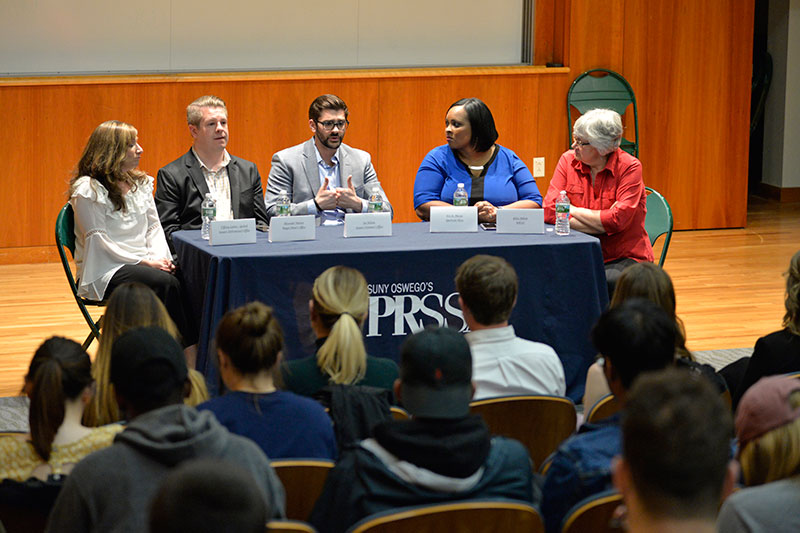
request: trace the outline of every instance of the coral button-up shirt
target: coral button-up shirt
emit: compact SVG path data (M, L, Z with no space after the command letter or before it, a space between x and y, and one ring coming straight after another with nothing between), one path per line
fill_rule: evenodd
M604 169L598 172L593 186L590 166L576 159L573 149L561 155L544 201L545 221L551 224L555 223L555 204L561 190L565 190L572 205L600 211L600 219L606 233L597 235L600 240L605 263L624 258L652 262L654 257L652 248L644 226L646 211L646 192L642 177L641 162L619 148L610 154Z

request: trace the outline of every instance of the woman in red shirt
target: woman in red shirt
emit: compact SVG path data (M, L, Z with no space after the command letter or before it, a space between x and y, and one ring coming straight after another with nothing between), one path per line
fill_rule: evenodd
M545 221L551 224L555 223L555 203L561 191L566 191L570 201L570 224L572 229L597 236L601 244L610 295L623 269L636 262L653 261L653 251L645 229L646 197L640 161L619 148L623 130L620 114L608 109L593 109L581 116L574 124L572 149L561 155L544 201Z

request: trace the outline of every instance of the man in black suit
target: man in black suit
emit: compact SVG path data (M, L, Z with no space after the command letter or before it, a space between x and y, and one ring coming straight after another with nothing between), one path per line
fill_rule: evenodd
M207 193L211 193L217 204L216 220L255 218L257 223L267 224L266 210L263 198L261 179L256 164L228 154L226 148L229 136L226 105L223 100L215 96L202 96L187 106L187 119L189 131L195 141L187 153L158 171L155 200L162 226L172 249L172 232L182 229L199 229L201 225L201 205Z

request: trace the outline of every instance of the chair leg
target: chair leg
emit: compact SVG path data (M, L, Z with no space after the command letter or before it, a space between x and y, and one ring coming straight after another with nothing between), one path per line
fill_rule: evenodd
M103 319L105 318L103 314L96 322L93 322L94 326L85 340L82 345L82 348L85 352L91 344L94 339L99 337L99 333L102 328Z

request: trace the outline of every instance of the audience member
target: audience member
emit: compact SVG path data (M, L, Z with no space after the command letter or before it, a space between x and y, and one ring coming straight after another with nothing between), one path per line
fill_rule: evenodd
M256 165L249 161L231 155L225 150L229 139L227 106L219 97L207 95L198 98L187 106L186 113L188 128L194 143L187 153L160 169L157 176L158 182L155 194L155 202L164 231L172 249L172 233L178 230L201 228L201 206L206 194L211 194L216 203L216 220L255 218L258 223L267 224L266 210L263 199L261 178Z
M367 356L364 344L362 329L369 307L369 295L366 280L359 271L345 266L334 266L326 270L315 280L309 305L311 325L316 336L317 354L312 356L287 362L282 366L282 377L287 389L299 394L313 396L329 384L366 385L390 390L398 374L397 364L390 359Z
M735 408L739 400L748 389L762 377L800 371L800 250L792 256L786 276L786 289L784 301L785 311L782 323L783 329L757 339L752 355L747 361L743 376L740 383L728 383L733 392L733 402Z
M110 445L115 435L123 429L122 425L114 424L98 428L90 428L80 425L84 408L92 394L91 362L89 357L79 344L63 337L52 337L39 346L30 364L25 380L25 391L30 399L30 438L12 436L0 437L0 479L13 479L22 482L32 477L45 480L51 475L57 476L68 474L79 460L93 451Z
M733 494L725 501L718 518L717 526L720 533L757 532L784 533L800 531L800 514L797 509L800 498L800 379L784 376L764 377L746 391L741 400L736 415L736 430L739 443L739 460L744 481L748 487Z
M74 212L75 257L78 296L97 301L107 299L120 284L136 281L151 287L163 302L181 332L185 346L192 346L196 341L197 331L192 321L172 257L157 214L153 198L153 178L137 168L143 151L138 142L138 132L132 125L112 120L100 124L89 137L69 188L70 203Z
M197 459L187 461L176 468L165 478L152 503L150 510L150 533L173 533L183 531L195 533L218 533L222 532L249 533L264 533L268 518L271 514L260 488L250 473L232 463L214 459Z
M340 461L329 474L323 491L309 519L321 533L342 532L359 520L374 513L399 507L480 498L507 498L534 502L531 465L526 449L519 442L501 437L492 437L481 417L469 414L469 404L474 389L471 382L472 364L469 347L464 337L454 330L433 327L408 338L401 348L401 374L394 387L396 396L412 416L412 420L383 422L374 429L374 438L363 440L357 446L342 453Z
M623 496L627 509L627 523L632 533L669 532L714 532L717 513L722 497L731 490L736 476L735 464L730 460L730 444L733 428L730 412L717 391L705 380L676 369L641 376L630 391L622 419L622 456L613 467L614 484Z
M550 346L517 337L513 326L509 324L509 318L516 302L518 289L517 275L512 265L502 258L485 255L477 255L462 263L456 273L455 284L464 318L470 330L466 335L472 353L473 365L473 380L476 388L474 398L478 399L495 396L517 394L538 394L564 396L566 392L565 378L562 364L556 353Z
M195 458L218 458L237 464L252 474L274 516L282 516L284 512L284 490L263 451L249 439L232 434L218 422L211 412L199 412L194 408L183 404L182 400L189 392L187 367L180 346L170 334L157 327L145 327L127 331L115 341L112 351L110 375L120 409L126 414L129 422L125 430L118 434L113 445L90 455L77 464L68 478L56 502L48 523L48 531L59 532L82 531L144 531L147 527L149 505L164 478L180 463Z
M670 277L661 267L654 263L643 262L634 264L626 268L619 278L609 307L613 308L632 298L643 298L657 304L676 322L676 337L675 352L677 365L687 368L694 372L701 373L714 383L721 393L727 388L724 381L710 365L703 365L695 361L691 353L685 346L685 330L681 320L676 313L676 301L674 288ZM610 393L602 368L600 360L591 365L587 373L586 385L583 400L584 407L587 412L599 399Z
M219 421L232 432L249 438L258 444L271 459L294 457L336 459L336 445L331 419L317 402L290 392L276 390L273 377L280 359L283 342L282 330L271 308L259 302L253 302L227 313L221 320L217 330L216 343L221 377L229 393L198 406L214 413Z
M592 342L604 361L603 370L612 392L621 406L625 407L627 392L639 375L649 371L661 370L673 364L675 341L677 330L674 319L654 303L640 299L632 299L603 313L592 331ZM554 454L544 482L542 511L548 533L560 531L562 521L568 510L582 499L611 487L610 469L612 458L621 452L620 412L596 423L583 425L577 434L565 441Z
M392 207L379 181L369 153L352 147L343 142L349 122L349 111L345 102L337 96L330 94L317 96L310 105L308 113L308 124L313 136L303 143L281 150L273 155L265 198L267 213L270 218L277 214L277 201L281 191L285 191L290 195L290 215L315 215L321 225L343 224L345 213L358 213L367 212L369 198L374 191L380 194L383 201L381 210L392 213Z
M119 286L108 301L103 319L102 334L99 339L99 345L95 358L93 373L96 385L96 391L83 414L83 423L89 426L99 426L123 420L115 396L113 387L110 382L110 372L112 347L117 338L130 329L147 326L156 326L166 331L178 340L179 336L177 328L164 307L153 291L146 286L138 283L126 283ZM204 401L209 397L204 378L198 371L191 369L189 373L191 377L191 393L185 402L189 405L196 405Z

